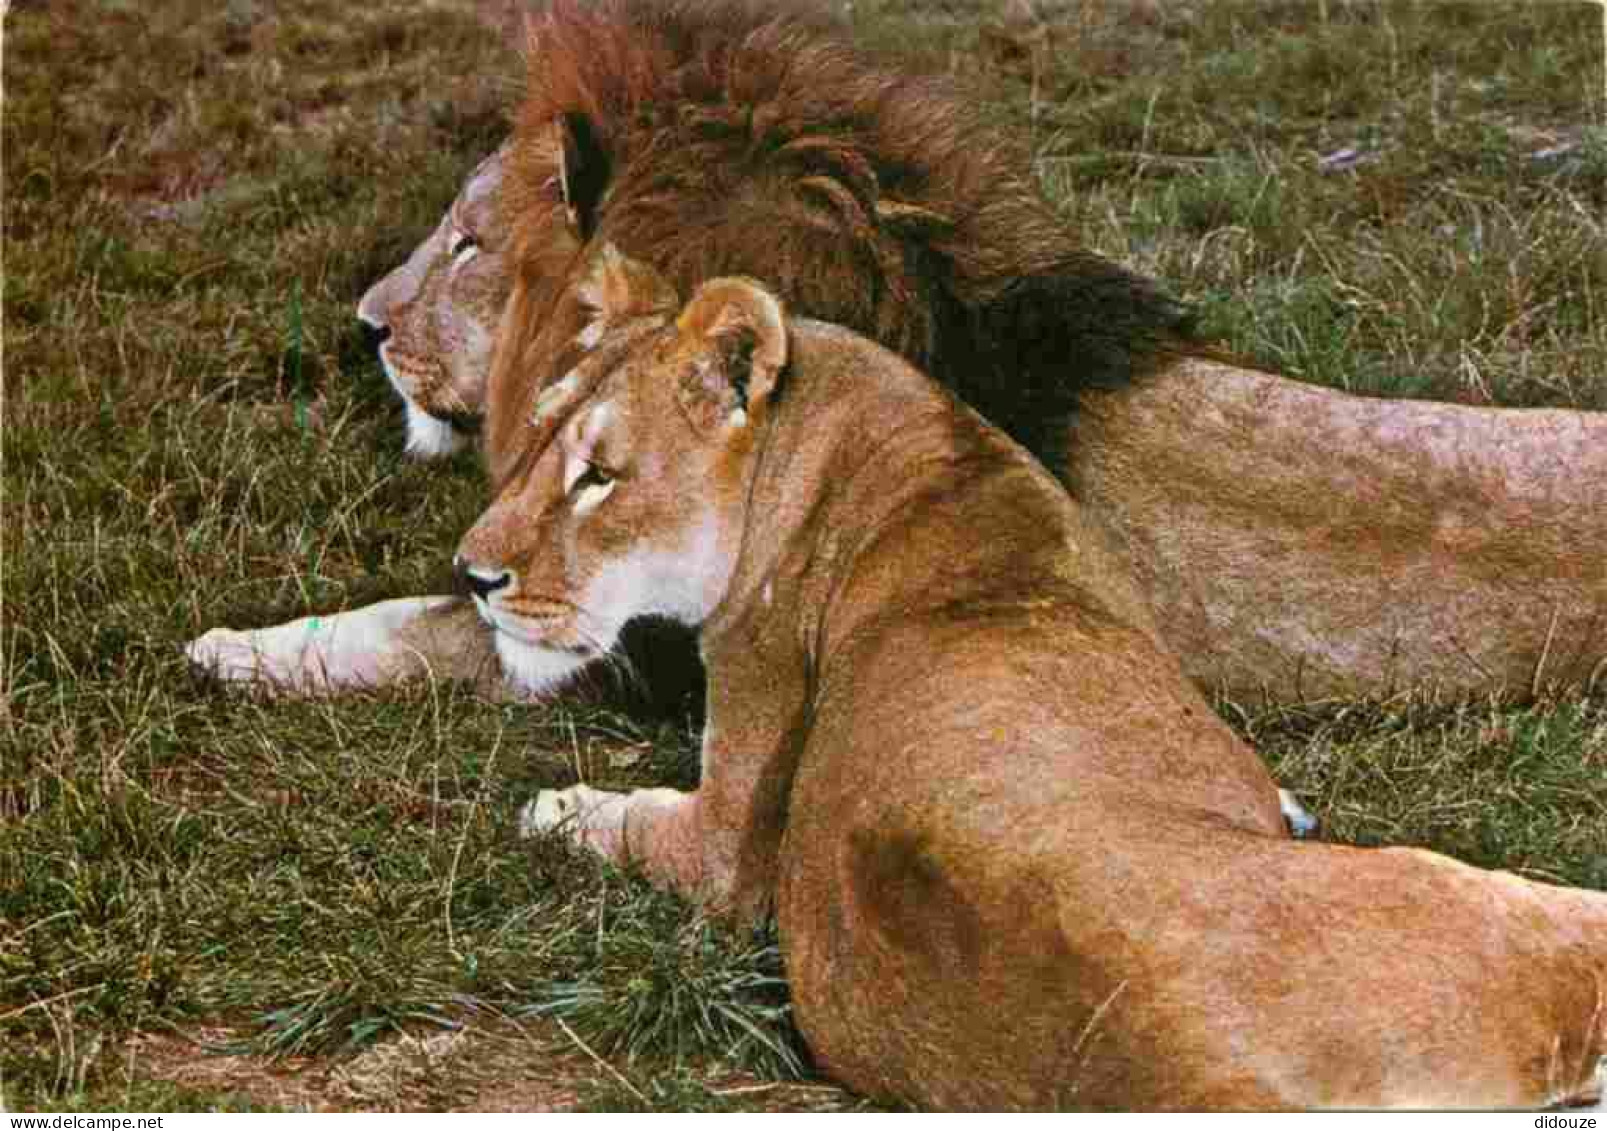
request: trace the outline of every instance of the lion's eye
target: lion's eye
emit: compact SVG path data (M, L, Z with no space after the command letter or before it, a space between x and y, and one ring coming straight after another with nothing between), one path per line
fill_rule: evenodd
M466 233L459 233L453 241L450 248L450 256L455 260L463 260L467 258L469 253L477 251L479 247L479 242L473 235Z
M616 482L615 475L607 469L588 460L583 469L571 485L569 494L575 515L584 517L604 502L613 492Z

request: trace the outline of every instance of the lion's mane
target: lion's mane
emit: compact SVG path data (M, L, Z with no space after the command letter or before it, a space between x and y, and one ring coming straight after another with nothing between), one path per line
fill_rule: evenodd
M1188 312L1153 283L1085 249L1038 191L1025 148L951 81L883 66L856 49L823 19L740 0L559 0L529 24L528 82L503 197L514 238L515 269L538 270L544 228L557 214L551 202L553 123L563 123L572 210L586 235L601 230L628 254L649 260L686 294L702 279L747 274L778 288L794 312L851 327L906 356L1059 470L1069 417L1081 388L1119 386L1192 341Z

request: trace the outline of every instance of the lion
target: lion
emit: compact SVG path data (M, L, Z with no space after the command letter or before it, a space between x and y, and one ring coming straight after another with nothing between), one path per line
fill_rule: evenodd
M362 295L356 317L374 336L382 369L404 406L407 452L421 458L439 458L461 451L472 439L484 410L486 376L489 372L497 325L508 291L508 267L503 261L500 198L505 147L486 157L471 174L433 232L416 247L409 259Z
M520 383L518 359L548 316L542 305L598 230L685 283L728 271L765 277L800 311L855 327L928 370L1037 453L1107 526L1196 684L1242 697L1383 696L1408 685L1522 697L1552 686L1596 684L1607 659L1607 416L1577 412L1497 410L1352 397L1229 363L1192 342L1185 313L1151 285L1081 250L1039 197L1025 155L938 82L885 70L838 44L822 28L746 5L615 3L559 6L531 27L530 92L515 140L478 167L442 224L409 261L363 296L358 316L380 330L385 370L407 403L409 448L424 456L457 450L487 417L486 457L493 474L520 453L522 413L534 391ZM447 655L423 639L459 648L475 629L472 609L441 596L244 632L216 629L190 645L191 658L227 679L318 689L453 670L485 671L486 644ZM524 280L500 383L490 378L490 346L516 273Z
M559 356L530 417L526 453L459 547L459 566L514 669L606 653L632 616L670 617L697 628L710 686L699 789L608 793L583 785L538 796L522 815L527 832L563 835L738 918L775 908L798 1024L825 1071L862 1093L933 1108L1113 1108L1506 1107L1594 1101L1596 1064L1607 1051L1607 894L1536 884L1418 850L1358 849L1288 840L1268 772L1188 682L1101 524L1026 452L889 350L833 324L787 317L780 296L742 277L705 282L684 307L665 278L603 245L578 277L588 352Z

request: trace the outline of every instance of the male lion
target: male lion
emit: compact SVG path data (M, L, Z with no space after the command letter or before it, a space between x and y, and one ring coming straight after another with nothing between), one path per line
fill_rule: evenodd
M785 320L779 298L747 279L709 281L682 310L668 282L604 246L578 284L591 352L560 362L534 412L524 456L460 546L460 563L512 666L607 650L625 619L651 613L697 626L711 685L699 790L606 793L583 786L543 795L525 811L530 830L559 829L615 860L741 915L775 903L798 1023L826 1070L859 1091L934 1107L1237 1108L1536 1105L1594 1100L1596 1063L1607 1049L1607 895L1535 884L1417 850L1363 850L1287 840L1268 773L1186 680L1101 527L1028 455L889 351L829 323Z
M376 335L382 367L405 407L407 451L424 459L449 455L463 448L483 415L486 377L490 368L497 324L508 290L507 268L501 256L500 191L505 150L497 150L475 168L439 224L406 261L363 295L356 314Z
M549 302L581 246L603 232L685 284L726 271L765 277L800 311L854 327L920 364L1043 457L1116 535L1116 551L1139 581L1190 677L1202 686L1289 698L1385 693L1406 685L1525 694L1548 685L1596 681L1607 658L1607 416L1572 412L1491 410L1357 398L1190 355L1181 313L1147 284L1082 251L1037 195L1024 152L994 132L942 84L882 69L835 43L820 27L745 5L614 1L586 10L562 4L530 29L530 92L515 141L479 167L445 221L408 262L364 296L359 316L383 331L386 371L408 403L409 447L423 455L457 448L462 424L483 410L494 478L520 457L529 389L519 359L539 342ZM251 632L213 631L191 645L192 658L229 678L314 686L483 670L487 650L465 605L427 597ZM491 337L514 275L520 277L500 376L487 384Z

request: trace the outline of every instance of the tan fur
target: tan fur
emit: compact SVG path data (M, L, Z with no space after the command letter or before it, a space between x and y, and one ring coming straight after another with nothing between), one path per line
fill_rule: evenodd
M529 829L564 828L583 842L718 906L749 915L775 901L798 1020L825 1068L858 1090L934 1107L1235 1108L1536 1105L1586 1097L1607 1037L1607 895L1548 887L1414 850L1361 850L1288 841L1267 771L1188 684L1098 525L1025 453L884 349L826 323L783 321L776 297L744 279L708 283L673 322L664 311L668 287L601 254L587 270L613 274L597 351L571 371L573 392L461 547L475 568L517 574L490 602L527 647L573 647L579 626L651 611L698 625L711 683L699 790L606 794L585 787L539 798L525 817ZM588 460L611 471L607 496L581 476Z

